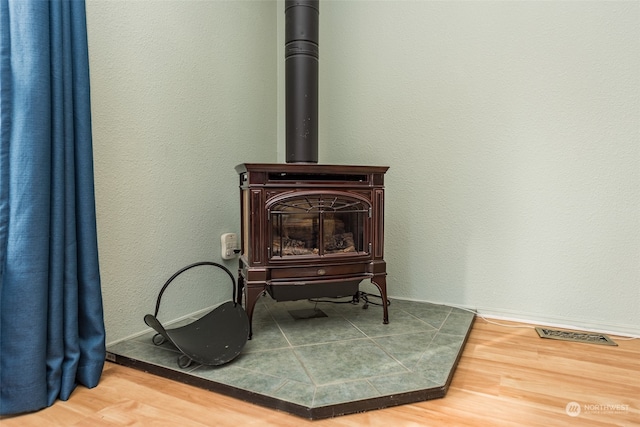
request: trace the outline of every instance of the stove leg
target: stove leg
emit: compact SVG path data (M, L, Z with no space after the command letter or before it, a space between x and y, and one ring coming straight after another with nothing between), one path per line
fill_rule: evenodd
M383 307L383 324L389 324L388 309L387 299L386 278L386 274L382 275L374 275L370 281L379 289L382 301Z
M236 295L234 296L236 304L242 304L242 297L244 289L244 279L242 275L238 274L237 284Z
M249 285L244 287L245 293L245 310L247 314L249 321L249 339L253 338L252 337L252 319L255 306L257 300L260 296L265 290L265 285L259 285L257 286L253 285Z

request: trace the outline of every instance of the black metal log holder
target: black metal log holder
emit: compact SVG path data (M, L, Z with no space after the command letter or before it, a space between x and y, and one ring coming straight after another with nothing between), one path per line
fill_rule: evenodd
M158 294L154 315L148 314L144 317L144 322L158 333L151 339L155 345L161 345L166 342L171 343L181 354L178 358L178 366L183 369L188 367L194 362L204 365L218 366L229 362L239 355L247 341L249 336L249 322L248 317L242 305L232 300L218 306L201 318L187 325L171 329L166 329L157 318L161 303L162 295L173 280L185 271L198 266L212 266L217 267L225 271L232 281L233 291L232 296L236 296L236 282L232 273L224 266L214 262L204 261L188 265L172 275L163 286Z

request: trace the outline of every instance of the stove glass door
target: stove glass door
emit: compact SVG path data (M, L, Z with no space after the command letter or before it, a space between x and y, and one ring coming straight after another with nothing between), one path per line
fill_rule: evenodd
M305 193L307 194L287 197L267 206L269 220L271 224L271 240L270 254L271 258L277 258L295 256L311 256L360 255L369 253L369 242L367 235L371 213L370 205L364 200L347 195L324 193Z

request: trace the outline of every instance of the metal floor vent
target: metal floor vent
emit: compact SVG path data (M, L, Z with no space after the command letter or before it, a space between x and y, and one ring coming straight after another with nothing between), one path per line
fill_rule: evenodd
M541 338L545 338L568 341L595 344L617 346L617 344L610 338L606 335L597 333L589 333L558 330L536 327L536 330Z

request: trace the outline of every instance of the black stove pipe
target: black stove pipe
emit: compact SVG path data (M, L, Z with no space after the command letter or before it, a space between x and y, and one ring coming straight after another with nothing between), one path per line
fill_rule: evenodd
M318 46L319 36L319 0L285 0L285 75L286 159L286 163L318 163L318 66L319 50Z

